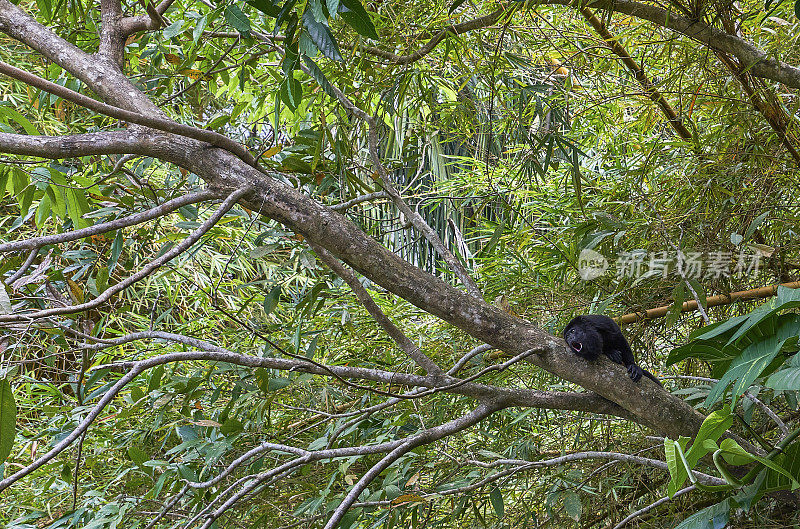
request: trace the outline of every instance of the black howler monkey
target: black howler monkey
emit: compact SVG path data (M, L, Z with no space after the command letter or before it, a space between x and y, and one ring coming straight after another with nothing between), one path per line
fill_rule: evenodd
M614 362L625 366L631 379L637 383L643 374L660 385L659 381L653 374L637 365L630 347L616 322L606 315L582 315L572 319L564 330L563 335L570 349L576 354L589 360L594 360L602 353Z

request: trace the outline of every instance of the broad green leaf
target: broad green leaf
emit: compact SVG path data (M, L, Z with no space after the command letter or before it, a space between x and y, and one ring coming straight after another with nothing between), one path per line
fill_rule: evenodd
M455 0L451 5L449 9L448 10L448 14L452 14L459 6L463 4L465 0Z
M800 487L800 483L793 476L788 469L784 468L776 462L766 458L750 454L741 447L737 442L732 439L724 439L720 445L720 449L726 457L725 458L729 463L738 465L745 464L751 461L756 461L767 467L774 472L790 480L792 490Z
M760 215L755 219L751 222L744 235L744 239L749 239L757 228L761 225L771 212L772 211L766 211Z
M33 125L29 120L16 110L4 104L0 104L0 118L3 121L13 120L29 135L39 135L39 131Z
M720 399L730 384L735 381L732 397L732 406L736 403L738 396L742 394L763 371L769 366L785 344L790 340L796 341L798 324L800 324L800 315L792 315L786 318L776 334L761 341L750 344L738 357L734 359L726 372L712 389L703 405L708 408Z
M311 75L326 94L335 99L337 99L336 94L331 84L313 60L307 56L303 55L303 60L307 67Z
M730 498L728 498L719 503L703 509L694 514L675 527L675 529L721 529L725 527L728 522L731 504L736 502Z
M247 0L247 3L253 7L269 16L274 18L278 17L281 11L281 6L277 3L272 0Z
M376 40L379 38L374 25L369 15L359 0L341 0L339 8L340 14L345 21L362 36Z
M138 467L143 467L146 462L150 459L147 454L147 453L135 446L130 446L127 451L129 457Z
M277 306L279 302L282 289L282 285L275 285L271 290L264 299L263 306L266 315L270 314Z
M184 21L179 19L174 22L164 29L162 33L165 39L170 39L182 33L183 29Z
M765 491L782 490L791 488L792 480L800 482L800 442L796 442L791 444L779 455L775 458L774 463L779 466L791 476L791 479L781 472L776 472L771 469L767 471L766 479L764 485Z
M579 495L574 491L569 491L564 494L564 506L566 514L576 521L580 519L582 511L582 506Z
M10 382L6 377L0 380L0 463L4 462L11 453L16 433L16 419L17 409Z
M788 367L790 368L783 369L770 376L765 385L775 390L794 391L800 390L800 367Z
M501 492L499 488L495 487L491 491L489 497L494 510L496 514L498 519L502 519L504 516L504 506L503 497ZM570 514L568 508L566 513ZM580 501L578 501L578 505L580 506ZM580 509L579 512L578 517L580 514Z
M306 10L303 15L303 24L307 31L311 39L324 56L335 61L342 61L343 59L341 55L337 44L329 29L325 24L318 22L313 14L310 10Z
M224 422L220 430L223 435L228 436L238 433L244 430L243 424L238 420L234 418L230 418Z
M236 4L233 4L226 6L224 14L226 21L245 37L249 38L251 30L250 21Z
M666 361L667 366L673 365L687 358L696 358L712 362L730 361L738 355L740 351L733 347L724 348L724 344L717 342L705 342L697 341L673 349L669 354Z
M688 452L686 452L686 458L692 469L701 458L709 452L704 443L707 440L715 441L726 431L730 428L734 420L729 406L725 405L723 408L712 413L704 420Z
M679 455L679 449L684 451L690 438L681 436L677 441L666 438L664 442L665 456L671 478L668 488L668 495L671 497L679 490L687 479L688 475Z

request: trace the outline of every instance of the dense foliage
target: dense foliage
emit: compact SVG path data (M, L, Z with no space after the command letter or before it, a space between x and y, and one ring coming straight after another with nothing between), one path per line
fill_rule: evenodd
M0 524L6 527L324 527L356 491L338 527L611 527L622 523L647 527L787 527L798 523L795 489L800 481L798 291L782 287L766 304L710 302L712 296L800 280L798 96L791 65L800 63L793 3L615 2L405 2L344 0L150 1L21 0L18 6L43 26L20 25L16 6L0 0L0 60L39 77L32 80L0 67L0 273L0 453L4 480L0 500ZM223 151L234 175L233 159L282 186L332 208L406 262L470 293L457 262L494 307L555 334L576 314L595 312L619 316L667 305L666 315L624 327L640 363L663 378L666 389L709 416L690 437L662 431L647 416L648 399L632 390L630 407L604 393L589 405L501 405L482 415L477 403L498 388L527 389L527 396L595 396L598 389L521 359L520 351L477 348L489 339L447 319L447 308L433 311L315 236L316 221L298 229L283 221L302 208L263 196L216 204L232 192L228 174L203 174L205 157ZM406 340L398 339L355 294L360 284ZM165 145L166 133L209 143L180 162L181 142ZM454 377L431 384L414 348ZM106 224L113 228L73 239L37 240ZM80 50L97 54L97 73L70 61ZM436 438L435 429L477 413L476 420ZM112 142L152 130L165 134L118 147ZM110 104L111 111L71 97L75 91ZM110 74L115 62L130 82L129 91ZM245 156L209 131L241 143ZM113 113L122 107L152 121ZM490 385L483 395L463 380ZM748 63L747 46L765 55ZM435 306L439 292L420 287ZM590 375L609 365L579 366ZM603 266L586 276L588 259ZM64 40L39 37L36 26ZM340 259L359 274L337 270ZM658 8L673 14L654 23ZM431 238L452 252L448 261ZM692 301L706 308L681 312ZM169 120L195 128L170 129Z

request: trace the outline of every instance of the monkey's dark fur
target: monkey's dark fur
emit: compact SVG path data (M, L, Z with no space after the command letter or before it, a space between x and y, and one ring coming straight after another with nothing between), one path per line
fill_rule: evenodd
M645 375L660 385L659 381L653 374L637 365L630 347L617 323L607 316L601 315L582 315L572 319L564 330L563 335L571 351L580 356L589 360L594 360L602 353L614 362L625 366L631 379L636 383Z

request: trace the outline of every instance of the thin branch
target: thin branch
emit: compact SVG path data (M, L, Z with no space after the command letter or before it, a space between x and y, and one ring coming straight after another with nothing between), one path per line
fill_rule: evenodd
M774 80L793 88L800 88L800 69L778 60L770 58L768 53L758 48L750 42L715 28L701 21L693 20L657 6L646 4L632 0L597 0L589 3L585 7L624 13L640 19L649 21L658 26L680 33L713 49L729 53L737 57L742 65L756 76ZM546 5L560 5L575 9L585 6L577 0L534 0L533 4Z
M336 211L342 211L361 203L387 197L390 195L385 191L379 191L377 192L371 193L359 196L345 202L337 204L331 205L330 208Z
M488 344L482 344L482 345L475 347L455 363L451 369L447 371L447 374L453 376L465 366L468 361L478 355L491 350L495 348Z
M20 268L8 278L5 282L6 284L11 285L25 273L30 267L38 254L39 247L35 247L29 252L28 256ZM0 252L2 252L1 249L3 245L0 245Z
M132 123L206 142L230 152L252 167L258 167L255 159L243 145L219 133L179 123L165 118L149 116L110 105L96 100L65 87L54 83L1 61L0 62L0 73L39 89L104 115Z
M672 497L666 496L647 506L636 511L624 519L612 529L619 529L631 521L639 517L649 511L668 501L670 501L689 492L693 491L697 487L694 485L687 486L689 487L681 489L675 493Z
M657 468L668 472L668 466L666 462L660 460L634 455L614 452L584 451L544 460L536 461L517 459L499 459L488 463L477 461L469 461L479 466L490 468L512 465L529 468L556 466L575 461L600 459L605 460L619 461ZM702 485L724 485L728 482L723 479L693 470L692 473Z
M428 374L435 375L441 374L443 370L431 359L420 350L381 310L363 286L351 271L346 268L333 256L325 249L311 242L310 245L324 263L348 284L361 303L375 320L401 349L419 366L423 368Z
M220 198L220 193L208 189L175 198L148 210L126 217L80 229L63 233L21 240L0 244L0 253L10 252L22 250L37 250L44 246L64 243L139 224L164 216L184 206L213 199Z
M766 415L775 422L785 438L789 433L789 429L787 426L777 414L763 402L754 395L747 389L742 395L750 400Z
M388 454L376 464L356 483L333 513L323 529L333 529L337 527L343 516L356 500L361 493L380 473L405 454L419 446L431 443L446 436L451 435L476 424L506 406L500 401L488 401L480 404L476 409L465 415L442 425L434 427L413 436Z
M26 314L0 314L0 322L28 321L58 315L80 312L97 307L104 303L117 293L127 288L143 278L148 276L164 264L186 251L217 223L228 210L233 207L244 194L251 191L249 188L243 188L233 192L225 199L216 212L199 227L183 240L171 249L149 263L137 272L106 290L95 299L81 304L64 307L57 307Z

